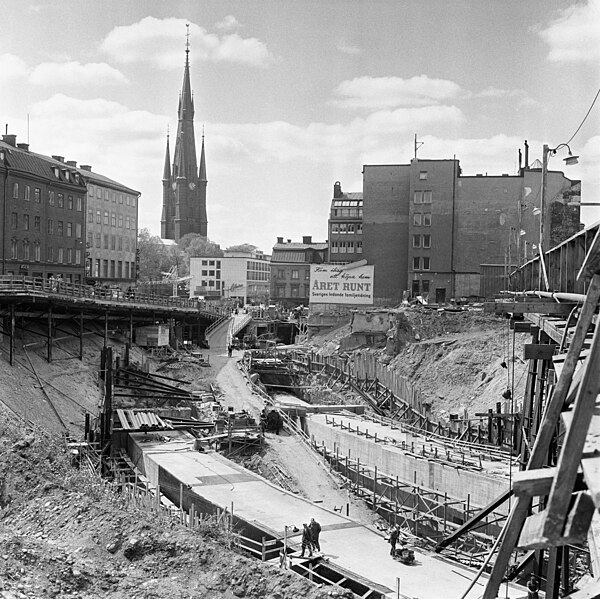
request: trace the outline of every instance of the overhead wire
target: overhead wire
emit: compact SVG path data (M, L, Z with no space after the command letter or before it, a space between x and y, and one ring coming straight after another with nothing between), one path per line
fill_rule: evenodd
M600 88L599 88L588 110L580 124L570 138L566 143L566 145L570 144L570 143L575 137L580 130L587 119L593 108L600 94Z

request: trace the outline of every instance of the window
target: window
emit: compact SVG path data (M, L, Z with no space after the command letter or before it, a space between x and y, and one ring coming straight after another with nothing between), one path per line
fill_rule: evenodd
M428 280L422 280L422 291L425 295L425 293L429 293L430 287L430 281Z
M53 262L54 260L54 248L51 246L50 245L47 249L47 261L49 262Z
M357 241L356 244L356 252L358 253L362 253L362 241Z
M126 229L130 229L130 217L128 214L125 219L125 227ZM210 265L214 265L214 261L210 261Z
M101 210L98 209L96 212L96 222L97 224L101 224Z
M123 228L123 216L122 214L118 214L118 226L119 228Z
M109 201L109 191L110 190L106 189L104 191L104 199L105 201Z
M337 223L332 223L331 228L331 232L334 233L338 233L339 231L339 224Z
M430 190L428 191L423 191L423 203L426 204L431 204L432 202L432 191Z
M276 287L276 296L281 298L284 297L285 297L285 285L279 285L277 286Z
M54 227L53 221L52 219L48 219L47 224L47 234L51 235L52 233L53 235Z
M102 276L105 278L109 277L108 276L108 260L106 259L105 258L102 262Z
M109 213L108 211L104 211L104 217L103 224L105 225L109 225Z
M108 234L104 234L103 239L103 248L105 249L109 249L109 236Z
M30 245L28 240L24 240L23 243L23 259L26 260L30 260Z
M305 280L309 280L310 278L310 270L305 270Z
M96 234L95 232L95 247L97 248L101 248L101 233L97 232Z
M123 249L123 238L120 236L118 236L118 240L117 245L119 251L122 251Z
M118 194L119 204L123 204L123 194L121 193Z
M428 176L428 175L427 171L420 171L419 175L419 179L422 180L427 180Z
M424 234L422 238L423 244L423 248L430 248L431 246L431 235L427 234L425 236Z
M57 235L62 236L63 234L63 221L57 221Z
M18 227L18 213L16 212L12 212L11 215L11 228L13 229L17 229Z
M82 264L82 253L80 249L76 249L75 252L75 264L80 265Z
M278 269L277 274L277 278L280 279L284 279L285 277L285 271L282 269Z
M294 299L295 298L299 297L299 285L291 285L291 295Z
M82 237L82 224L80 223L76 223L75 226L75 237L79 239Z
M100 267L101 263L100 259L97 259L94 261L94 265L93 276L98 277L100 276Z
M423 270L430 270L430 258L428 257L423 257Z
M134 207L136 206L136 199L135 197L131 197L131 206Z
M423 214L423 225L426 226L431 226L431 213L427 213Z
M68 249L67 247L66 257L67 255L67 262L68 264L72 264L73 260L73 249L69 247Z
M53 191L49 191L49 197L48 195L49 200L49 204L50 206L54 206L55 204L55 192Z
M126 205L129 206L130 204L130 198L127 194L126 199Z
M12 239L11 242L11 259L18 259L18 242L16 239Z
M413 224L416 226L420 226L422 223L422 214L420 213L414 213L413 216Z
M412 244L414 248L420 248L421 246L421 236L419 235L413 235L413 244Z
M24 214L23 217L23 226L24 230L29 230L30 228L30 217L28 214Z
M115 277L115 262L116 261L112 260L110 262L110 277L113 278Z
M100 187L96 187L96 197L101 199L102 197L102 191Z
M64 248L60 247L58 249L57 262L59 263L63 263L64 261Z
M88 232L87 242L86 243L86 247L89 248L93 247L94 237L94 236L93 232Z
M17 183L13 183L13 189L12 196L14 199L18 199L19 197L19 184Z
M62 193L58 193L57 198L57 204L59 208L64 208L64 196Z
M116 203L116 193L113 191L111 191L111 201L114 203Z
M422 204L423 202L423 192L421 191L415 191L414 194L414 203L417 204Z
M34 230L40 232L41 230L41 217L39 216L34 216Z
M117 264L117 278L122 278L123 276L123 265L122 261L118 261Z
M115 235L111 235L111 250L115 250L116 248L116 237Z
M356 233L358 234L362 234L363 232L363 224L361 223L357 223L356 226Z
M26 185L24 188L24 200L29 201L30 201L30 199L31 189L29 185Z
M93 197L94 195L94 186L90 184L88 187L88 193L90 197Z
M346 253L347 251L347 242L341 241L343 242L339 242L339 250L337 250L341 253Z
M76 199L76 210L80 212L82 211L82 197L80 196L79 195Z
M420 257L415 256L414 258L413 256L413 270L420 270L420 265L421 267L420 261Z
M34 201L37 203L41 203L41 189L39 188L34 188Z
M93 209L88 209L88 221L89 223L93 223L94 221L94 216Z
M72 210L73 210L74 203L73 200L73 196L71 195L70 194L67 198L67 209Z
M299 271L297 270L292 270L291 274L291 278L295 280L299 279Z
M41 247L39 241L35 241L34 244L34 260L39 262L40 260L41 262Z
M66 232L67 237L72 237L72 223L67 221Z
M208 276L208 271L206 270L202 270L201 272L201 276L205 276L204 277Z
M116 227L117 222L116 217L116 213L112 212L114 213L111 213L111 225L112 227Z

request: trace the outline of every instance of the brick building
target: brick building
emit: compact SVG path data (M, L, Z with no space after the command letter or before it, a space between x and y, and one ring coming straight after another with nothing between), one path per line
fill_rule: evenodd
M363 170L363 257L375 267L375 297L381 302L396 303L406 294L428 296L430 301L445 302L452 298L487 295L482 290L482 267L492 265L501 270L505 265L522 263L536 254L539 236L541 170L535 166L520 168L517 175L482 176L462 176L458 160L416 160L404 165L364 165ZM543 247L548 248L579 230L580 182L568 179L560 171L549 171L548 175Z
M86 183L74 165L31 152L27 143L16 143L16 135L3 135L0 145L0 199L2 206L0 213L2 236L2 274L7 274L46 278L59 277L68 282L82 283L84 279L85 244L84 240Z
M278 237L272 251L271 262L271 302L276 302L283 305L287 309L294 308L301 304L307 306L309 302L310 292L310 265L326 263L328 259L328 243L313 242L311 236L303 236L302 244L289 241L285 242L283 237Z
M346 264L362 259L363 229L363 192L357 192L344 193L341 188L341 184L338 180L334 185L333 198L331 202L330 213L328 224L329 258L330 263Z

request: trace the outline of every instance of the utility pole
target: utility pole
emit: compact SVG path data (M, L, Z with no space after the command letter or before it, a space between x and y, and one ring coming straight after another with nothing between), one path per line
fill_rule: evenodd
M546 192L549 149L548 145L544 143L543 148L541 179L540 204L540 214L539 237L538 250L540 259L538 283L539 283L538 288L542 290L543 272L544 268L542 262L544 259L543 249L544 243L544 231L545 209Z

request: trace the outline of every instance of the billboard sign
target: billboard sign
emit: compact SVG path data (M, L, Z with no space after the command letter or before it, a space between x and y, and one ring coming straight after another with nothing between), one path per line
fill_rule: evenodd
M355 266L349 265L312 264L310 278L310 303L349 304L373 305L374 265Z

